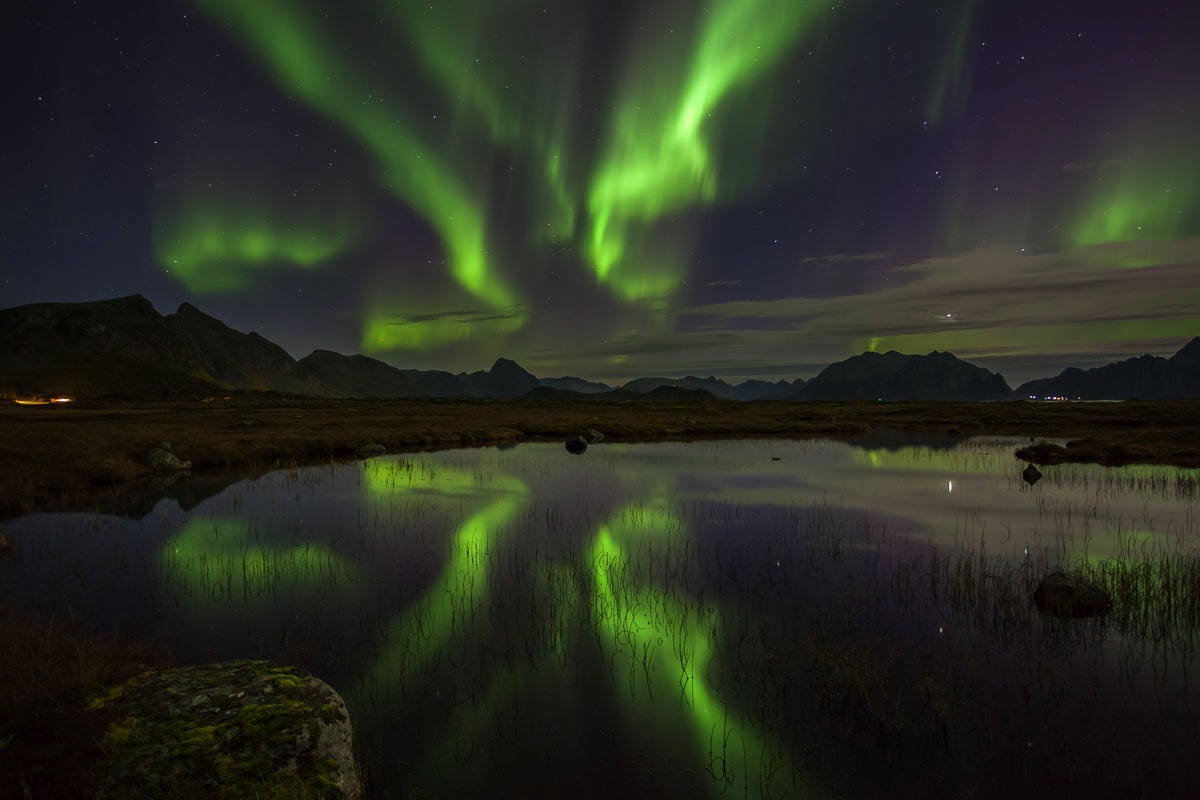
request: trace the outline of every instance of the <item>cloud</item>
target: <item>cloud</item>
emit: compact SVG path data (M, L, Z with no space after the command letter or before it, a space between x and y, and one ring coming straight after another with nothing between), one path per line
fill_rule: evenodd
M862 253L860 254L833 254L802 258L799 263L806 264L814 263L823 264L855 263L884 261L891 257L891 253Z
M487 309L464 309L462 310L447 310L418 315L396 315L393 319L389 320L389 324L401 325L415 323L423 323L447 320L462 323L471 323L500 320L518 319L522 316L520 311L515 310L511 313L500 313Z
M682 311L680 327L692 329L674 333L674 352L686 352L689 342L702 347L698 334L727 333L726 344L762 363L829 363L872 348L924 353L937 348L975 359L1067 357L1076 352L1093 355L1100 349L1124 352L1155 342L1175 342L1200 333L1200 287L1195 278L1200 262L1200 239L1130 243L1058 253L1026 254L1015 248L983 248L952 256L916 262L896 268L897 284L850 296L741 300L693 306Z

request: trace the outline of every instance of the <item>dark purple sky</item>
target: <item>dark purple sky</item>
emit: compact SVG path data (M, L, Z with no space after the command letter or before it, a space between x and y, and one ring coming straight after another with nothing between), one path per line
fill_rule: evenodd
M100 3L51 0L11 12L5 31L4 225L0 232L0 306L145 294L165 314L186 300L242 330L256 330L301 357L314 348L367 353L402 367L479 369L506 355L540 376L571 374L613 382L639 375L714 374L728 379L809 377L826 364L866 350L947 351L1005 374L1010 383L1146 352L1169 354L1200 331L1200 9L1190 2L871 2L804 4L790 0L534 3L515 0L386 3L217 0Z

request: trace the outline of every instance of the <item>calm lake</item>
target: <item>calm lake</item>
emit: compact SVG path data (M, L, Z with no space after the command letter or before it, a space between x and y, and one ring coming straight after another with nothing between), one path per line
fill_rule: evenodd
M917 445L882 435L855 445L822 441L743 441L591 446L581 457L549 444L398 455L275 473L234 484L190 509L164 499L142 520L95 514L35 514L4 523L16 547L0 564L0 604L168 646L175 664L263 657L304 666L339 690L348 701L370 795L382 797L882 797L1005 797L1050 791L1111 797L1183 796L1190 791L1200 730L1200 473L1169 467L1055 466L1032 488L1023 481L1011 438ZM1114 610L1105 618L1070 621L1041 617L1030 600L1040 579L1055 568L1083 572L1113 593Z

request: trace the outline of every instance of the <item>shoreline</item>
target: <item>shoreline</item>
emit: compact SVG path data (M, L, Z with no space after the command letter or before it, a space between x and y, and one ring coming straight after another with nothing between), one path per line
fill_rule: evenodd
M199 492L224 479L256 476L269 471L360 458L368 455L567 439L589 428L601 431L607 443L761 438L850 440L869 431L883 429L937 435L951 440L986 435L1030 437L1029 447L1016 450L1014 458L1041 465L1067 462L1200 467L1200 400L1099 403L935 403L867 402L814 403L714 401L656 402L485 400L342 400L240 397L210 402L116 403L86 402L48 406L0 406L0 520L38 511L116 509L189 489ZM163 446L192 466L186 474L153 469L147 453ZM1041 439L1066 440L1067 447L1044 444Z

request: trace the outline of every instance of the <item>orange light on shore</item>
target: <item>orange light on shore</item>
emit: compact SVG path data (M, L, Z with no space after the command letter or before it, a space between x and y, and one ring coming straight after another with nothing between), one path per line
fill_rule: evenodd
M15 399L16 403L22 405L43 405L73 402L73 398L67 397L56 397L47 399L43 398L19 398Z

